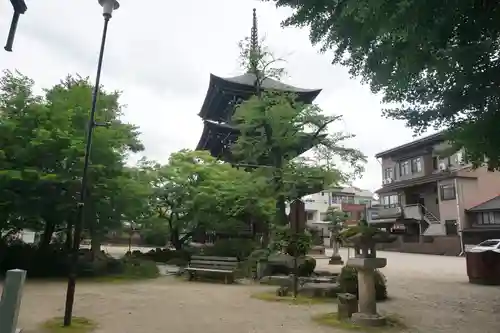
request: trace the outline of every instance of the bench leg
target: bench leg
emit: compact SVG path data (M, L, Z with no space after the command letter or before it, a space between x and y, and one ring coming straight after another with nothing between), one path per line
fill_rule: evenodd
M228 276L226 273L224 280L225 284L228 284Z
M188 271L186 271L185 274L185 279L188 281L192 281L194 277L192 272Z

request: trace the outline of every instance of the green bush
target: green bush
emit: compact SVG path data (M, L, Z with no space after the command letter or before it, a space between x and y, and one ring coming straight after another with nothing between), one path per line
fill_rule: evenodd
M69 270L68 252L62 247L55 244L51 244L43 250L32 244L18 243L12 243L2 248L2 255L0 258L0 274L4 275L8 270L16 268L26 270L29 278L42 278L67 277ZM123 259L116 259L102 252L95 255L88 249L80 249L77 267L77 273L79 277L98 277L124 275L130 275L131 278L158 276L158 269L153 261L147 261L130 255Z
M127 252L126 257L141 258L139 259L151 260L160 263L166 263L174 259L178 259L184 261L189 261L192 254L192 250L173 250L157 248L158 249L151 250L145 253L138 250L136 250L131 253Z
M311 245L324 245L324 240L320 231L321 230L319 230L315 228L309 228L306 230L310 233L311 237Z
M301 276L311 276L316 266L316 261L314 258L307 256L306 256L303 264L298 267L298 275Z
M270 243L269 248L272 252L279 252L294 256L296 251L298 256L302 256L306 255L309 251L312 245L312 239L311 235L307 230L302 233L295 235L293 231L287 226L279 226L274 229L273 233L272 242Z
M164 247L167 242L167 238L165 234L157 231L151 230L146 230L142 232L142 237L143 241L146 246L157 246Z
M155 278L159 276L159 271L158 267L155 262L147 260L142 260L134 258L125 258L121 260L123 267L122 272L118 274L126 278L133 279L151 278Z
M238 260L242 261L246 259L256 249L257 245L253 240L247 239L222 239L216 241L213 245L204 249L204 255L211 256L234 257L238 258Z
M351 267L344 266L342 269L338 279L342 292L350 293L359 296L358 291L358 283L357 270ZM388 298L386 282L386 279L382 272L378 270L375 270L375 283L376 299L379 301L384 300Z
M241 277L255 278L257 275L257 263L260 261L266 261L270 253L269 249L257 249L252 252L244 261L240 262L240 269L239 269Z

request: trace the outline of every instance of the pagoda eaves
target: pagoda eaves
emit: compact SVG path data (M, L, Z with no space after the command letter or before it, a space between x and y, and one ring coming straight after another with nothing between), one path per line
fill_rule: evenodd
M209 87L201 110L198 115L203 119L208 119L220 122L229 122L234 112L234 109L237 104L248 99L255 94L255 83L257 79L254 73L248 73L228 78L224 78L211 74L210 77ZM265 78L261 84L261 88L265 90L274 90L283 92L296 94L299 101L307 104L311 104L321 91L321 89L304 89L285 84L279 81L269 78Z

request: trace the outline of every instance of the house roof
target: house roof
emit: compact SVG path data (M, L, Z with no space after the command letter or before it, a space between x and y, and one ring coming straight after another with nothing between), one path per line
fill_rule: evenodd
M429 144L436 143L443 140L446 133L446 131L441 131L431 135L423 137L405 144L383 151L376 154L375 157L378 158L393 154L403 150L410 149L416 149Z
M498 195L486 201L467 210L469 212L480 212L485 211L500 210L500 195Z

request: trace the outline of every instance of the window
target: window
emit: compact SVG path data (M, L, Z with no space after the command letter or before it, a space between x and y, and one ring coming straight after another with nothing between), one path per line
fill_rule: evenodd
M314 213L312 212L307 212L306 215L308 221L314 220Z
M420 156L419 158L411 159L411 169L412 173L418 173L422 171L422 164Z
M386 179L393 179L393 168L391 167L389 168L385 168L384 171L383 178Z
M458 235L458 225L456 220L445 220L445 225L446 235Z
M337 204L342 202L342 197L340 196L332 196L332 201L333 203L337 203Z
M400 168L400 176L410 175L410 162L408 161L403 161L405 162L401 162L399 166Z
M399 196L395 194L396 195L388 195L381 197L382 204L385 206L389 206L390 207L395 206L399 204Z
M439 158L439 162L438 169L441 170L441 168L449 168L451 165L451 161L450 157L442 157L444 158Z
M494 224L496 225L500 224L500 212L480 212L482 213L477 213L477 224L484 225Z
M432 158L433 166L433 170L438 170L439 166L438 163L439 165L439 159L438 157L434 157Z
M456 193L455 188L453 184L448 184L444 185L441 185L440 188L440 194L441 200L452 200L456 198Z

